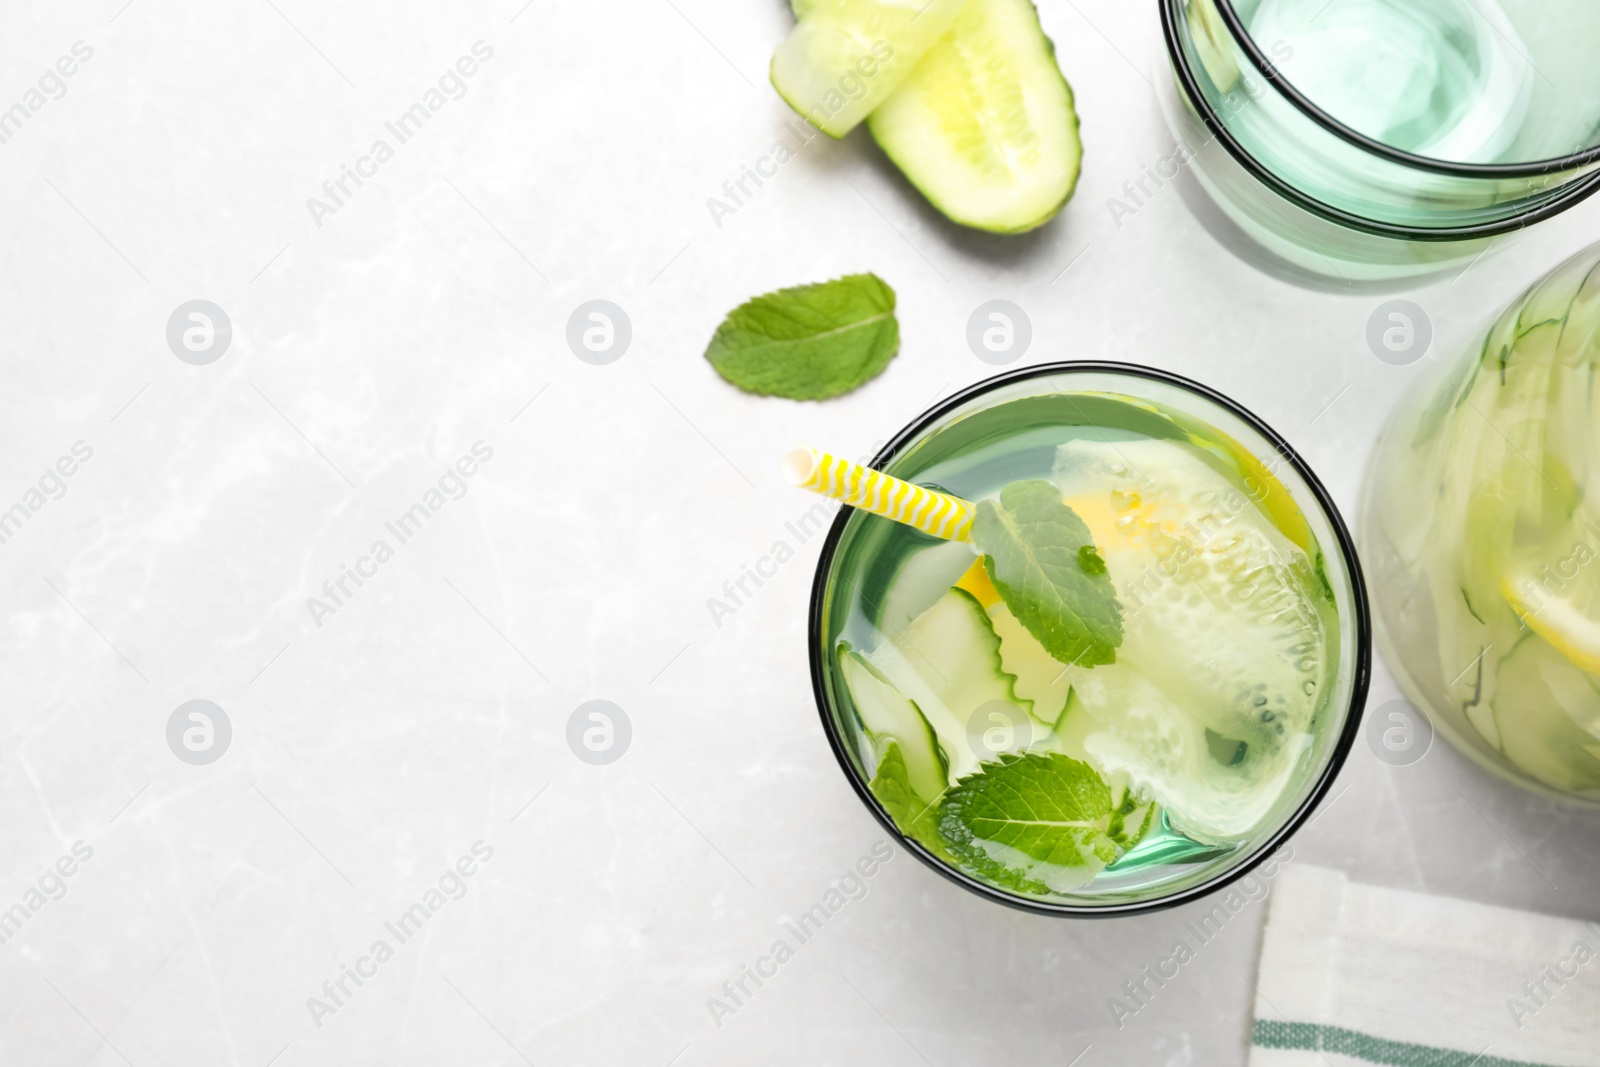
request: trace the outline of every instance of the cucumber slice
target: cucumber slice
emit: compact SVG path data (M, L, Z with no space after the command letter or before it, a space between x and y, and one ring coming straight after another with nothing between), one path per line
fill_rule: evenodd
M1500 687L1493 699L1494 715L1505 754L1518 768L1556 790L1593 794L1600 790L1600 759L1590 750L1595 738L1588 719L1600 697L1595 677L1577 667L1535 634L1526 636L1501 662L1498 672Z
M1110 442L1081 439L1059 446L1054 473L1068 503L1086 524L1115 584L1124 614L1124 640L1116 661L1143 674L1219 736L1247 741L1253 760L1277 753L1287 739L1306 731L1336 667L1318 579L1307 555L1200 457L1173 443L1144 440ZM1096 674L1097 669L1073 673L1079 678Z
M1091 764L1109 777L1124 776L1136 792L1161 804L1173 825L1198 841L1220 843L1246 838L1275 811L1298 762L1311 740L1307 734L1285 740L1278 753L1258 757L1238 744L1217 744L1219 736L1187 707L1140 672L1121 663L1099 666L1085 673L1074 690L1095 723L1082 740Z
M981 557L972 563L956 584L956 588L969 592L988 613L991 625L999 639L999 651L1002 669L1015 677L1015 691L1022 699L1031 703L1033 715L1042 725L1054 727L1065 707L1071 688L1071 674L1065 664L1052 657L1014 615L990 580Z
M1002 601L991 606L989 612L993 628L1000 641L999 648L1003 669L1016 677L1015 690L1018 695L1032 704L1034 716L1044 725L1054 727L1060 720L1072 688L1073 669L1051 656Z
M943 792L946 785L947 763L930 726L915 704L902 694L858 653L845 649L839 656L840 671L864 728L873 736L880 760L889 741L897 743L903 759L911 789L926 803L933 803Z
M918 707L933 730L948 763L948 783L979 771L981 758L969 738L969 724L977 717L975 728L981 734L994 727L1003 731L1005 726L987 717L1004 709L991 706L999 701L1016 707L1021 717L1007 714L1012 726L1008 744L1000 744L984 758L992 758L1003 751L1023 752L1042 730L1030 728L1032 706L1016 695L1013 676L1003 670L999 654L999 641L981 604L963 589L952 589L902 631L895 632L868 657L880 674Z
M1084 762L1091 762L1088 756L1085 743L1088 736L1098 728L1098 721L1084 709L1082 698L1074 689L1069 694L1063 710L1047 743L1047 747Z
M1115 663L1072 672L1073 699L1059 732L1082 743L1091 763L1108 776L1124 771L1137 791L1161 803L1172 823L1199 840L1215 843L1245 838L1272 812L1309 742L1319 697L1337 667L1319 581L1308 555L1200 456L1172 442L1142 440L1111 442L1078 439L1058 447L1054 474L1067 502L1089 528L1123 605L1124 640ZM1093 725L1081 721L1080 702Z
M951 541L919 550L909 555L897 569L879 604L880 609L875 622L881 630L891 633L903 629L930 607L951 588L974 563L975 558L969 543Z
M911 75L919 60L946 34L966 0L809 0L797 11L800 21L775 52L770 67L770 81L788 105L828 135L839 139L860 123Z
M1053 44L1043 33L1037 13L1029 0L968 0L948 34L926 54L902 86L869 116L868 126L879 145L933 205L955 222L990 232L1013 233L1031 230L1055 216L1073 193L1080 169L1081 149L1073 94L1056 63Z

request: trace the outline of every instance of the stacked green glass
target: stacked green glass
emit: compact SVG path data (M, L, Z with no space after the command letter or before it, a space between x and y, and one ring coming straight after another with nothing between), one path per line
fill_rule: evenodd
M1382 281L1443 270L1481 254L1488 242L1556 214L1591 194L1600 182L1600 64L1593 63L1595 41L1600 40L1600 4L1523 0L1159 0L1175 80L1166 107L1184 161L1232 221L1281 260L1334 281Z

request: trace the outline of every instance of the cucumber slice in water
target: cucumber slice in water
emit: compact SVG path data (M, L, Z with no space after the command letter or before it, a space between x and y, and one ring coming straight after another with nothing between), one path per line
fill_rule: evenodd
M1014 615L990 580L981 558L974 561L957 582L956 587L970 593L988 613L991 625L999 641L998 650L1003 671L1015 677L1014 689L1018 696L1030 704L1033 716L1044 726L1054 727L1064 710L1071 688L1071 672L1066 665L1052 657Z
M1016 677L1015 689L1018 695L1032 703L1035 717L1046 726L1056 726L1064 710L1072 687L1073 669L1051 656L1002 601L990 607L989 612L994 631L1000 640L999 650L1003 668Z
M1591 749L1597 726L1575 721L1567 710L1592 707L1597 697L1597 681L1536 635L1529 634L1505 656L1499 667L1500 688L1492 699L1494 715L1505 754L1518 768L1554 789L1592 796L1600 795L1600 761Z
M908 626L951 589L976 560L968 543L951 541L914 552L900 565L879 604L879 611L875 622L881 630L891 634Z
M1083 742L1090 762L1107 775L1124 775L1165 808L1172 823L1191 837L1205 842L1228 842L1248 836L1275 809L1310 738L1306 734L1287 740L1276 754L1260 758L1249 753L1248 742L1223 737L1211 730L1190 706L1140 672L1120 663L1087 671L1075 689L1094 721Z
M770 82L792 108L828 135L839 139L860 123L909 77L920 60L950 28L965 0L809 0L795 9L800 21L775 52L770 67Z
M952 589L902 631L893 634L869 656L870 663L892 685L911 700L928 720L948 761L948 783L979 771L981 759L992 760L1002 752L1018 752L1027 748L1042 729L1031 726L1031 705L1016 695L1013 676L1003 670L999 654L999 641L981 604L963 589ZM974 733L985 741L982 746L971 741Z
M932 729L915 704L902 694L858 653L846 649L839 656L840 671L864 727L872 736L881 753L890 739L898 744L912 789L924 802L932 803L945 791L947 766Z
M1245 838L1273 812L1308 745L1319 696L1335 670L1321 585L1306 553L1201 457L1169 442L1139 441L1105 442L1080 439L1059 447L1054 473L1068 503L1089 527L1123 604L1125 637L1115 663L1073 673L1073 699L1061 728L1104 774L1126 773L1137 790L1162 804L1173 826L1199 840L1216 843Z
M868 127L885 152L936 207L955 222L991 232L1014 233L1033 229L1055 216L1075 190L1082 152L1073 94L1056 63L1054 49L1030 0L967 0L949 33L923 57L908 79L869 116Z

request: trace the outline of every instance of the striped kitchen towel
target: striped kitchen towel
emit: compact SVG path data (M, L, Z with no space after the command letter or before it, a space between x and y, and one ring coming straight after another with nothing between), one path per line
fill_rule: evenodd
M1274 886L1261 957L1249 1067L1600 1067L1600 924L1352 883L1340 872L1289 865Z

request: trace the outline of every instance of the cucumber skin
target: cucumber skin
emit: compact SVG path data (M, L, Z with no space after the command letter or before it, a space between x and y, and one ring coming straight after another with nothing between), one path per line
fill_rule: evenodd
M995 689L986 697L1012 704L1033 722L1033 704L1016 695L1015 677L1005 670L999 652L999 638L994 633L991 620L981 604L965 590L953 587L900 633L883 642L867 660L873 668L914 705L932 731L937 747L947 758L947 785L953 785L962 777L977 772L982 761L967 745L966 720L949 702L950 690L973 680L957 675L940 681L930 680L915 664L913 656L931 664L927 654L939 655L939 650L929 643L912 641L912 634L924 638L930 615L959 611L981 640L986 638L992 643L972 677L986 679ZM927 699L918 702L918 689L926 690ZM940 655L940 663L949 670L948 659Z
M807 116L799 104L788 96L780 86L778 80L775 76L769 62L768 82L779 97L789 108L813 129L836 141L842 141L851 131L843 133L836 133L819 126Z
M911 169L888 148L878 134L870 115L865 123L877 144L924 198L950 220L973 229L998 234L1016 234L1025 233L1044 225L1059 215L1074 194L1082 174L1083 151L1080 121L1076 104L1075 93L1060 68L1053 39L1044 33L1036 5L1029 0L1039 37L1043 40L1051 64L1067 95L1072 136L1079 146L1077 165L1068 186L1060 200L1039 217L1025 224L1012 227L989 226L961 218L943 205L917 180ZM804 0L791 0L792 7L803 10Z
M863 730L873 739L875 749L881 746L892 740L899 746L908 781L914 792L927 803L936 801L949 781L949 763L935 731L914 701L906 697L863 656L842 642L836 654L840 672ZM902 729L886 721L890 716L870 715L872 700L864 685L859 691L854 680L856 671L861 672L901 701L911 713ZM926 770L938 784L938 790L917 789L918 768L913 766L913 746L918 766L926 759Z

